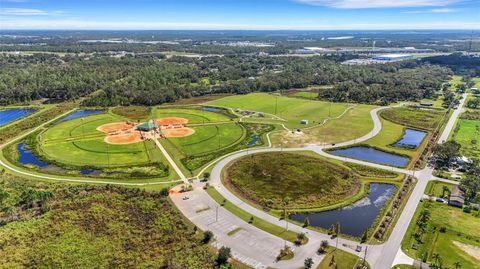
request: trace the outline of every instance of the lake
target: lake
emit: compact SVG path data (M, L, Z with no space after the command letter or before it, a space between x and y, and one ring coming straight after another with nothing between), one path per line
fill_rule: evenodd
M53 164L48 163L41 160L36 156L29 150L26 148L25 143L21 143L17 145L17 149L19 154L19 157L18 162L24 165L35 165L39 167L40 168L47 168L65 172L71 171L73 170L68 170L64 168L59 167ZM78 171L83 175L99 175L103 172L102 171L90 168L80 168Z
M31 165L35 165L42 168L43 167L47 167L49 164L37 158L30 150L26 149L25 144L26 143L21 143L17 145L17 149L19 153L19 160L18 158L19 163L23 164L24 165L30 164Z
M380 164L389 165L400 167L406 167L410 159L407 157L378 150L374 148L363 146L354 146L354 147L332 150L329 152L332 154L345 157L357 159L361 160Z
M60 122L70 120L81 117L85 117L91 115L100 114L105 112L102 110L78 110L73 113L68 115L60 120Z
M19 119L27 116L37 111L37 109L31 108L20 108L16 109L11 109L1 110L0 113L0 126L5 125L9 123Z
M406 129L404 133L402 138L394 144L394 146L404 148L418 148L427 134L426 132L412 129Z
M315 213L299 213L291 215L289 218L298 222L303 223L306 217L308 217L311 226L327 229L339 221L341 228L341 233L357 237L361 237L366 230L370 228L381 211L386 204L388 200L392 197L396 190L396 186L391 184L371 183L369 186L369 192L367 196L349 206L334 210Z

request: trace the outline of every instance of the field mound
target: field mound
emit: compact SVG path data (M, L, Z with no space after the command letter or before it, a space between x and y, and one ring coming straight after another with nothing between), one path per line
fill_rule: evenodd
M360 188L359 178L349 170L318 158L298 154L284 153L264 153L245 157L234 162L226 169L225 180L226 185L246 199L265 208L272 209L284 209L283 200L286 196L290 198L287 208L293 209L312 208L318 208L337 203L357 193Z
M185 125L188 123L188 119L183 118L179 117L164 117L166 118L157 119L157 124L160 126L181 125Z

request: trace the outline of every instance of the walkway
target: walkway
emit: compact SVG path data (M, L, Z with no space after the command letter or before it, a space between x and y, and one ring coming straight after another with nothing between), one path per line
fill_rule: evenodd
M377 135L381 130L381 122L378 116L379 111L387 108L383 107L372 110L371 115L374 123L374 127L371 132L359 138L331 146L324 146L312 145L302 148L290 148L286 149L268 148L237 152L226 157L219 161L214 167L211 174L211 183L222 196L243 210L256 217L266 220L271 223L282 227L286 226L285 220L280 220L244 202L228 190L221 182L221 172L226 165L236 159L251 154L266 152L295 151L311 150L323 156L343 161L356 163L378 168L390 170L416 177L418 181L388 240L383 245L370 245L368 251L367 260L374 269L389 269L398 261L413 264L414 260L405 255L401 250L401 243L419 202L429 181L438 179L432 176L433 169L429 167L419 171L404 169L383 165L332 155L323 150L328 148L347 146L365 141ZM290 262L281 262L274 264L263 264L277 268L293 268L302 266L305 257L316 257L315 253L321 240L328 240L332 246L336 243L327 235L306 229L294 224L288 223L289 229L298 233L305 232L310 240L308 244L295 250L302 255L296 255ZM257 261L264 260L262 252L242 253L241 246L247 241L253 239L237 240L230 242L224 241L224 236L221 231L216 231L221 234L217 239L221 245L227 245L237 252ZM452 130L467 96L463 95L460 105L453 113L441 136L446 138ZM341 249L362 257L363 253L358 253L353 250L358 243L350 240L340 239L338 244ZM206 200L211 199L202 189L193 191L199 199ZM244 221L233 215L229 221L235 225L245 225ZM185 202L175 198L174 203L186 214L182 209ZM207 224L198 219L193 219L194 223L200 226ZM276 237L263 231L262 237ZM439 139L439 143L444 142Z

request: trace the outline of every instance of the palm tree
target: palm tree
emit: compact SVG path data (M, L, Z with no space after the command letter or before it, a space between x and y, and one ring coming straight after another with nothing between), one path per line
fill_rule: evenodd
M435 266L439 265L439 262L441 258L439 254L438 253L434 253L432 256L433 261L434 259L434 264Z
M336 250L338 247L338 242L340 230L340 224L341 223L337 222L334 227L334 231L336 236Z
M454 262L453 264L455 267L455 269L460 269L461 267L461 263L458 261Z

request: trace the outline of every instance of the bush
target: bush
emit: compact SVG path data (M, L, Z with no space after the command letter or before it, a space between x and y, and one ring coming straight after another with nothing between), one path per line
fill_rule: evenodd
M219 250L218 256L216 260L217 264L219 265L223 265L227 263L229 258L231 257L231 249L227 247L222 246Z
M212 232L208 230L206 231L205 231L203 236L204 236L202 241L204 244L208 244L210 242L214 235L213 232Z

